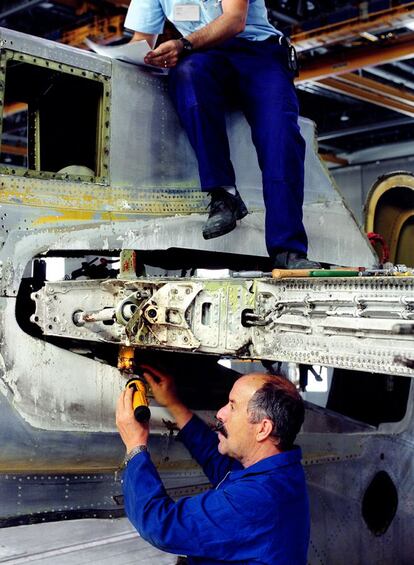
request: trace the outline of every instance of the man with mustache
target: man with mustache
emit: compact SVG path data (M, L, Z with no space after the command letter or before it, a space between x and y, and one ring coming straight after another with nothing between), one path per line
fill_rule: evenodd
M168 409L180 430L178 437L202 467L214 488L198 496L182 498L175 502L168 496L147 450L149 427L135 421L132 406L132 390L127 388L119 398L117 406L117 426L127 451L124 479L125 512L143 538L159 549L172 553L189 555L188 563L208 565L218 564L261 565L285 564L305 565L309 538L309 508L300 448L293 444L304 418L304 405L299 393L291 382L282 377L258 373L249 374L238 379L230 392L228 403L218 411L217 417L222 427L218 435L179 400L172 377L150 367L145 367L144 375L150 385L157 402Z

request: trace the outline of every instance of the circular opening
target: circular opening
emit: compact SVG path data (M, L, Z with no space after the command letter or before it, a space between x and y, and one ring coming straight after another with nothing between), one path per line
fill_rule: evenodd
M391 478L388 473L384 471L380 471L375 475L365 492L362 503L362 515L368 527L374 535L379 536L383 535L387 530L392 522L396 513L398 505L398 492Z

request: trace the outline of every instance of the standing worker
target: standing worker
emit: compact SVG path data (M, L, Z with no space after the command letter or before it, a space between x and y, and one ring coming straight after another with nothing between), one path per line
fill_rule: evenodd
M132 390L128 388L119 396L116 419L117 426L127 451L124 478L124 495L126 514L143 538L159 549L172 553L189 555L189 564L213 565L217 564L250 565L305 565L309 538L309 508L304 473L301 464L301 449L292 444L304 420L304 404L294 385L282 377L256 373L243 376L236 381L230 393L228 403L216 413L220 426L218 435L196 416L178 399L172 377L146 366L143 374L151 386L155 399L169 410L180 430L178 437L202 467L214 488L198 496L182 498L175 502L168 496L147 450L149 426L135 421L132 405Z
M230 97L237 99L251 127L253 139L262 173L264 200L266 212L265 230L267 248L274 268L303 269L320 267L318 263L307 260L307 238L302 219L305 144L298 127L298 103L293 81L296 70L296 55L288 40L268 22L264 0L132 0L124 26L135 31L133 41L145 39L153 47L157 34L162 33L166 18L171 21L182 35L181 39L165 41L146 56L145 63L169 69L169 88L171 97L198 160L201 189L211 194L209 217L203 229L204 239L215 238L231 231L248 212L237 190L234 170L231 162L225 119L226 106Z

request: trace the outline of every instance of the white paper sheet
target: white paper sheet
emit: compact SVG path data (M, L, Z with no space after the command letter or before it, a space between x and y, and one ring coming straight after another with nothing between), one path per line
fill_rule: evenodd
M145 40L132 42L116 46L104 46L95 43L89 39L85 39L85 44L92 50L98 54L111 58L138 65L140 65L155 69L159 72L164 72L164 69L151 65L149 65L144 62L144 58L149 51L151 50L148 44Z

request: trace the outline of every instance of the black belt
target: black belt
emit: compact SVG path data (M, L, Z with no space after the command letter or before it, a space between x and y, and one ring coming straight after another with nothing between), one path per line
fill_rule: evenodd
M296 51L294 47L289 38L283 35L278 34L267 39L268 43L275 43L284 47L288 50L288 57L287 61L289 70L293 72L295 77L299 75L299 70L297 56Z
M290 41L287 37L283 35L277 34L278 35L273 35L267 38L266 41L270 43L273 43L288 47L290 43Z

